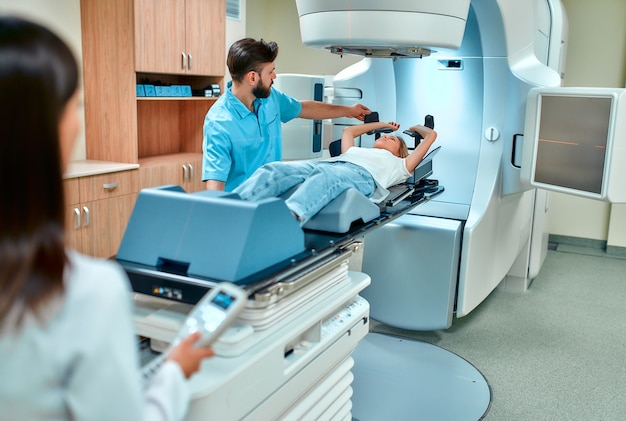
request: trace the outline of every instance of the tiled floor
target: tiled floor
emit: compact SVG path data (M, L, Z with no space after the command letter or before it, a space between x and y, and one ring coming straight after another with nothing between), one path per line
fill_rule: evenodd
M626 259L608 254L601 249L586 246L557 244L556 250L550 250L541 271L525 293L513 293L497 289L476 309L466 317L454 320L452 327L446 331L420 332L400 330L371 321L371 331L396 334L436 345L455 353L469 361L484 375L492 389L492 406L484 418L491 421L542 420L585 420L621 421L626 419L626 320Z

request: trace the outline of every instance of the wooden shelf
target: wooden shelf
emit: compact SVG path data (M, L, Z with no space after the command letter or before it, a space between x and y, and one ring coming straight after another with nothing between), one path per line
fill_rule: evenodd
M178 153L146 157L139 159L139 163L140 167L144 167L158 166L174 162L200 160L202 159L202 153L196 153L184 152L182 153Z
M207 97L193 96L191 97L137 97L138 102L139 101L194 101L216 101L219 97Z
M136 84L171 85L188 85L192 90L200 90L217 83L224 93L225 45L225 0L117 0L113 1L80 0L85 111L86 157L89 163L89 177L100 186L113 183L101 179L132 174L130 182L124 181L124 190L118 186L119 196L91 199L83 197L90 187L79 186L79 179L85 184L87 176L81 167L80 177L66 179L69 206L67 212L69 232L77 249L88 254L107 257L117 249L132 209L138 189L169 184L181 185L188 192L203 190L205 186L201 179L203 128L204 118L218 97L136 97ZM84 219L78 220L85 206L92 214L93 226L83 226ZM96 161L103 174L91 174ZM181 61L183 53L194 60ZM115 163L122 163L123 168L117 168ZM129 165L133 169L122 173Z

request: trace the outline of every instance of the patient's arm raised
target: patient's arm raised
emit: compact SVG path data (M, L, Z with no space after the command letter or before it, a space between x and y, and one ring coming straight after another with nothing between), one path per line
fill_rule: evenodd
M341 153L345 153L350 147L354 146L354 142L355 138L370 131L382 128L389 128L393 130L397 130L400 126L396 123L392 122L373 122L369 123L365 123L361 125L347 126L343 131L341 141Z
M417 147L410 153L405 162L406 167L409 172L413 172L417 166L422 160L437 137L437 132L430 128L422 125L414 125L409 130L417 132L424 138Z

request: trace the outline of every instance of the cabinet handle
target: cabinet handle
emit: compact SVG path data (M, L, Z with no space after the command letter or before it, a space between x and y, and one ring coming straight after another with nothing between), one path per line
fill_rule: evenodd
M81 228L81 213L79 209L78 208L74 208L74 212L76 216L76 222L74 228L76 230Z
M107 183L103 184L103 188L106 190L113 190L117 188L118 187L118 183L116 182L112 183Z
M87 228L90 224L90 212L88 208L89 207L84 206L83 209L83 210L85 214L85 222L83 226Z
M192 70L193 64L193 58L191 54L189 52L188 57L188 70Z
M186 182L186 181L188 177L188 171L187 166L183 164L182 166L183 172L183 180L182 178L183 183Z
M181 65L182 63L181 69L184 70L185 70L187 57L186 56L184 52L181 52L182 56L182 61Z
M193 181L194 177L194 166L193 168L192 164L188 164L189 172L189 176L188 180L191 181Z

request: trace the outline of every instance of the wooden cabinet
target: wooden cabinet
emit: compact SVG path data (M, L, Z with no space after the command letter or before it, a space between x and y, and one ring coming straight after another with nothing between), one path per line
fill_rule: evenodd
M66 179L68 240L71 246L87 254L108 258L116 253L134 205L139 188L151 187L166 184L179 184L188 192L204 189L201 179L202 133L204 117L217 98L201 97L136 97L136 84L143 83L189 85L194 91L218 83L222 91L225 66L225 0L80 0L82 35L86 149L86 160L139 165L140 169Z
M195 175L200 176L200 161L202 150L202 128L205 115L217 98L201 97L136 97L136 83L154 83L188 85L194 90L202 89L211 84L219 84L222 91L225 66L225 0L81 0L86 146L86 157L90 160L110 161L160 167L146 172L162 175L147 175L141 179L170 180L168 174L174 166L186 162L196 162ZM192 64L183 66L182 53L192 56ZM195 159L189 161L189 154L195 154Z
M138 190L138 170L131 170L98 175L70 178L63 181L66 194L66 224L68 245L73 248L83 253L97 257L108 258L115 255L124 233L136 199Z
M202 133L204 117L217 98L193 97L136 97L136 84L143 83L189 85L193 90L202 89L211 84L219 84L222 90L225 65L225 0L80 0L81 13L86 145L87 160L132 164L140 164L138 170L66 179L68 243L79 251L99 257L110 257L116 253L134 205L139 188L170 184L180 185L188 192L204 189L201 179Z
M201 175L203 127L204 118L215 99L166 100L150 99L137 99L139 150L139 162L141 166L140 177L140 188L168 184L179 184L188 192L202 190L204 186L200 179Z
M136 71L150 73L182 73L200 75L217 75L222 73L224 68L225 28L225 1L211 0L135 0L134 9L135 23L134 27Z
M82 234L81 230L82 226L82 211L80 204L79 182L77 178L72 178L64 180L64 186L66 210L66 215L65 219L66 223L66 243L72 248L76 250L82 251Z
M139 189L169 184L173 184L181 186L187 192L192 192L204 190L205 186L201 179L201 169L202 155L190 153L188 154L182 154L161 156L153 158L147 158L142 161L139 174Z

